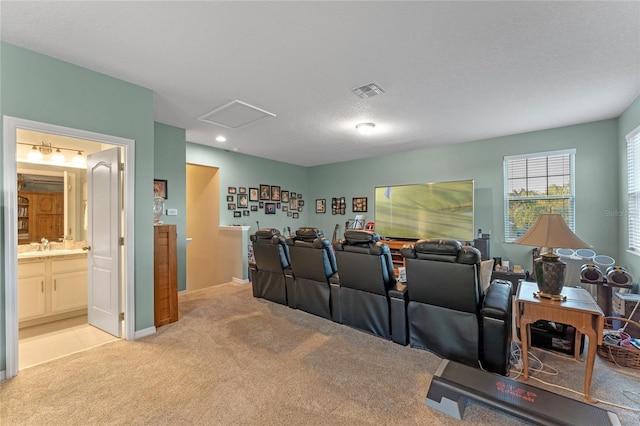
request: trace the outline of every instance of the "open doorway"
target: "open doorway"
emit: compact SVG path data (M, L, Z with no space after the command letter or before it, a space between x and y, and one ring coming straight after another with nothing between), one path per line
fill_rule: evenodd
M219 221L219 168L190 164L186 164L186 205L188 206L186 227L188 236L192 238L187 248L186 277L186 290L190 291L207 287L224 281L224 278L218 277L220 271L210 259L219 259L218 246L215 242L217 235L217 225Z
M134 233L133 228L134 208L133 199L134 177L134 141L127 139L9 117L4 117L4 176L6 213L4 218L5 252L5 295L6 329L6 374L7 378L15 376L19 368L19 331L21 325L34 326L43 321L50 315L57 321L63 321L53 328L65 328L64 320L73 328L83 321L82 315L74 315L82 310L78 305L83 296L76 292L54 293L57 289L77 287L87 273L79 270L83 261L74 257L77 247L64 248L66 234L82 238L83 234L80 228L84 218L92 211L75 211L72 220L56 218L62 208L54 208L46 218L44 213L41 222L32 221L22 213L36 211L39 202L47 207L46 197L35 194L32 200L17 179L19 143L26 143L19 140L30 132L49 135L58 145L48 141L50 146L59 147L63 139L84 141L92 145L96 152L103 152L109 145L122 147L122 157L126 179L118 189L117 200L123 199L122 210L118 202L117 222L124 221L122 236L127 243L116 249L122 260L118 265L118 294L124 294L124 304L119 297L118 308L123 307L122 327L126 339L134 339L134 320L127 320L134 317L133 278ZM54 251L60 247L51 246L62 243L63 247L57 255L63 254L56 266L49 253L39 253L38 251ZM39 301L35 304L25 304L26 297L19 299L19 292L30 292ZM52 241L39 235L45 228L55 237L62 231L62 241ZM18 287L18 282L25 274L26 290ZM99 341L101 337L85 336L85 341ZM87 304L90 310L95 304L90 296ZM41 142L33 144L31 149L39 149ZM33 233L25 232L24 225L33 229ZM82 249L90 252L91 246L87 243ZM24 309L35 309L36 312L20 312ZM20 247L20 242L28 242L27 247ZM118 162L114 166L116 171L120 166ZM72 271L65 268L79 268ZM37 167L47 167L45 163ZM60 230L60 222L65 223ZM76 204L82 206L82 200ZM26 337L32 333L23 333ZM34 254L25 255L27 251Z

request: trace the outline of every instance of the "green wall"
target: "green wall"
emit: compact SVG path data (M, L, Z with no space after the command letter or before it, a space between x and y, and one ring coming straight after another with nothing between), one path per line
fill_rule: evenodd
M347 215L341 216L312 214L308 221L325 229L331 229L338 223L343 230L345 219L354 217L351 208L351 197L368 197L369 205L367 220L375 221L374 212L374 187L400 184L473 179L475 186L475 227L491 233L491 255L501 257L531 270L530 247L504 243L503 214L503 156L572 148L576 148L576 234L592 245L596 253L615 257L619 256L618 231L618 221L605 216L603 212L619 206L619 193L613 189L618 188L617 119L597 122L459 144L400 153L380 157L313 167L309 169L310 194L316 198L326 198L328 203L332 197L346 196L347 202Z
M132 139L136 141L135 188L135 307L135 330L141 330L154 325L153 298L153 259L152 196L153 163L147 159L154 157L153 91L55 59L2 42L0 46L0 62L1 66L0 83L1 92L0 113L4 115ZM4 370L6 365L6 353L4 284L4 252L0 264L2 283L0 291L0 370Z
M618 223L619 229L619 241L620 251L618 264L626 266L635 278L636 285L640 280L640 255L627 251L628 245L628 228L627 213L628 213L627 157L626 153L627 145L626 136L632 131L640 125L640 96L623 112L618 121L618 129L619 187L619 203L615 210L620 213L620 216L615 215L610 218Z
M626 222L624 218L607 215L607 211L626 211L626 163L624 135L640 124L640 99L636 101L617 119L484 140L444 147L437 147L367 159L307 168L186 142L184 130L153 122L153 94L150 90L5 43L0 43L0 114L133 139L136 143L135 289L136 331L153 326L153 238L151 205L152 197L151 185L154 178L168 180L169 197L165 207L178 209L178 216L163 217L164 222L177 224L179 239L179 280L181 289L185 288L185 263L186 195L185 162L220 168L221 225L241 224L251 226L255 232L257 219L262 227L283 227L319 226L330 239L334 225L339 224L341 235L346 220L354 217L351 207L351 197L369 197L368 220L373 220L374 186L467 179L474 179L476 200L475 227L492 234L491 253L530 269L530 248L503 243L503 156L576 147L576 234L592 245L597 253L612 256L636 275L640 274L638 256L626 253ZM263 210L236 219L226 207L227 187L259 187L260 184L277 185L282 189L303 194L305 205L299 219L292 219L280 210L274 215L266 215ZM0 275L3 281L0 290L0 370L5 369L4 263L0 260ZM330 198L343 196L347 199L347 215L331 215ZM315 214L316 198L327 199L327 214Z
M178 290L186 290L186 178L186 147L185 130L179 128L156 122L154 128L155 147L154 152L154 179L160 179L167 180L167 198L165 202L165 209L177 209L177 216L162 216L160 220L167 224L175 224L177 232L177 252Z
M187 163L220 168L220 225L246 225L252 227L250 232L255 232L258 220L261 228L276 228L283 232L283 228L287 226L293 230L299 227L308 225L308 218L313 208L313 204L309 193L308 172L307 168L277 161L269 160L192 143L187 143L187 152L186 159ZM255 213L250 211L249 216L234 218L232 212L227 210L227 196L228 187L234 187L259 188L259 184L280 186L281 190L302 193L305 204L298 220L293 219L280 209L273 215L264 213L264 208Z

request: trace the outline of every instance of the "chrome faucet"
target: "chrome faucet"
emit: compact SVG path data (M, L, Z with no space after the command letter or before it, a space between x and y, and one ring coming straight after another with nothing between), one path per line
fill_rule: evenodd
M41 251L50 250L51 248L50 243L46 238L42 238L41 241Z

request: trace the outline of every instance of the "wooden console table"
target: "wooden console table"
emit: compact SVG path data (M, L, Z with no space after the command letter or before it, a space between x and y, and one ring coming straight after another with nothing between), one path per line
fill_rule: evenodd
M528 363L528 353L530 338L530 330L529 325L539 320L545 320L570 325L576 328L574 350L575 360L580 360L580 342L582 333L589 338L584 385L584 391L586 399L591 402L596 402L590 398L590 386L594 365L597 346L603 343L604 314L601 309L591 295L585 290L580 288L564 287L562 293L566 297L566 301L555 301L534 296L538 289L537 284L533 282L522 281L518 291L516 301L516 325L520 330L522 345L522 358L525 380L529 378Z

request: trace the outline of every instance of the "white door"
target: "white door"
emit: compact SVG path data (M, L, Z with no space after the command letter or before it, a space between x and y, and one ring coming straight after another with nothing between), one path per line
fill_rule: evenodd
M87 156L87 217L88 281L88 323L117 337L121 337L120 315L121 309L121 248L119 243L121 232L121 174L119 167L120 152L121 148L117 147Z

